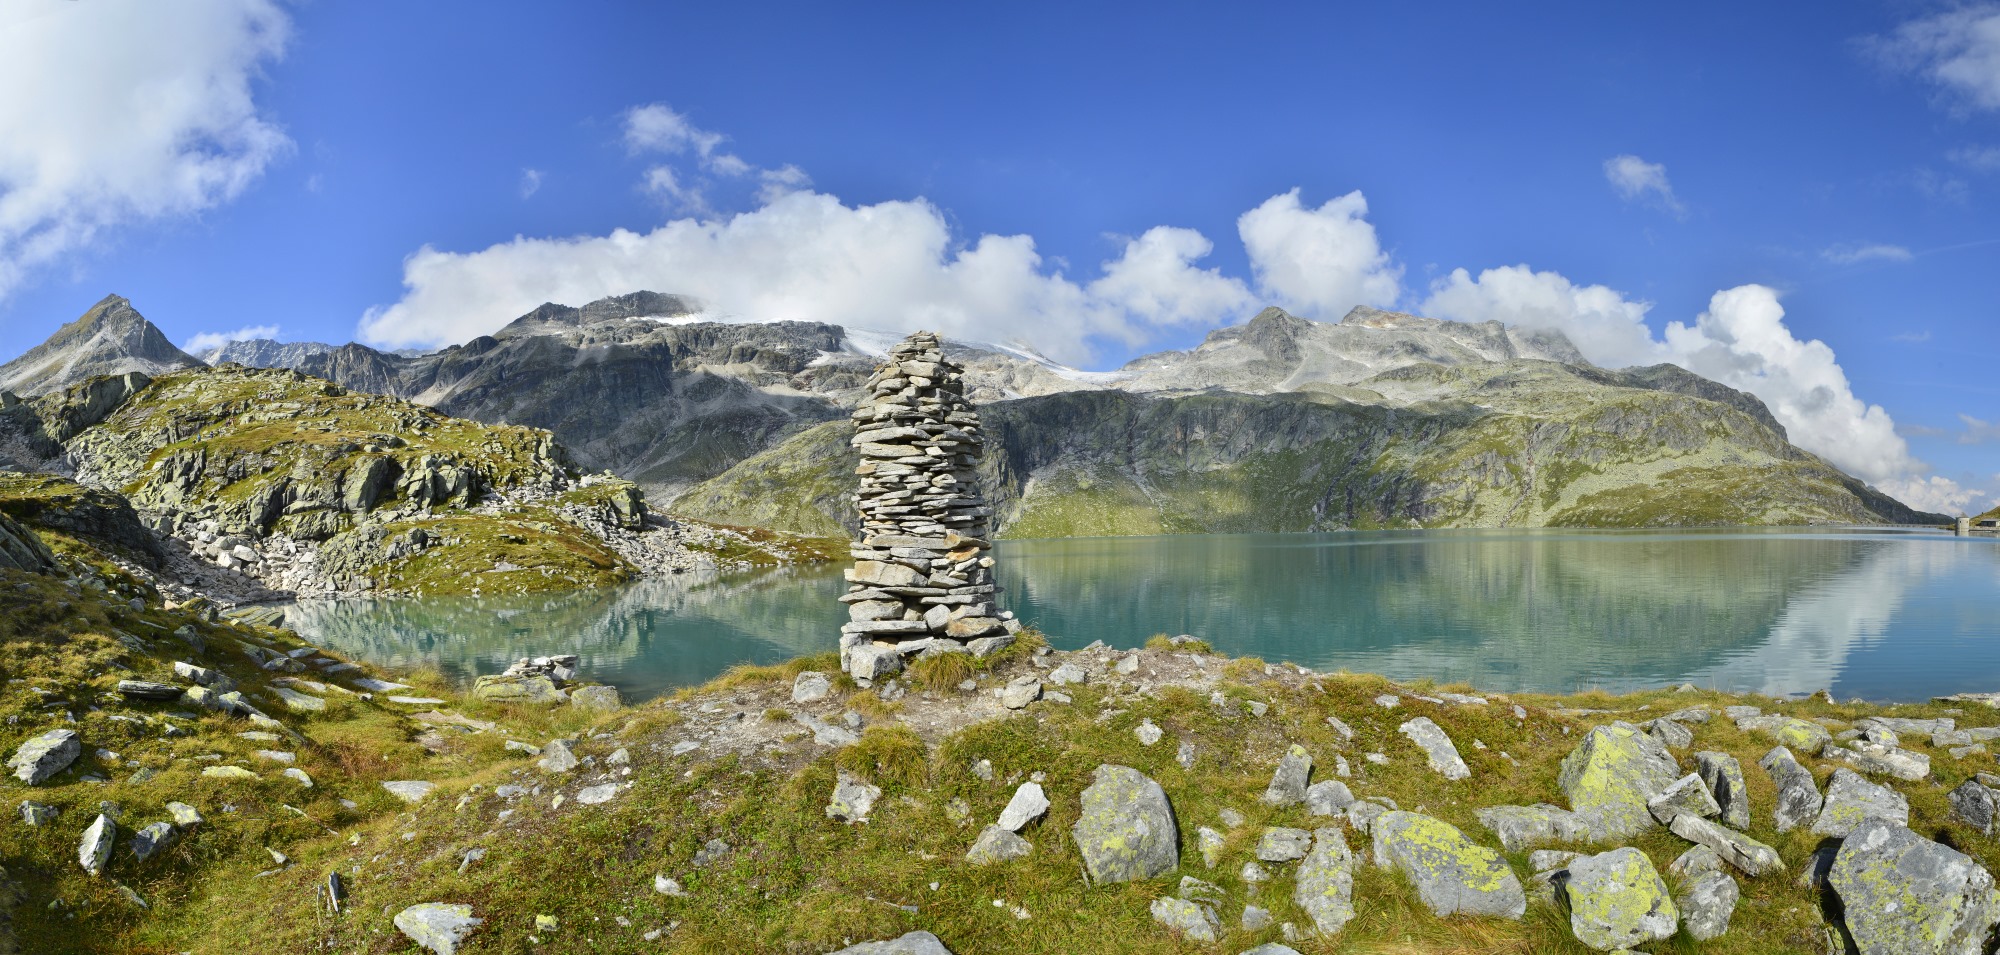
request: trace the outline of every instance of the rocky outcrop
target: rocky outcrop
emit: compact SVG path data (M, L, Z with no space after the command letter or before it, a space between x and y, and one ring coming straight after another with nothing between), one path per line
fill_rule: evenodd
M856 469L861 481L854 500L861 519L862 539L850 549L856 565L846 573L849 622L841 628L840 650L843 667L858 680L871 680L900 669L904 658L921 653L966 652L969 642L1018 630L1010 613L998 609L989 540L991 510L984 502L976 470L984 446L979 416L963 395L962 368L944 359L937 336L920 332L891 349L888 361L870 378L871 401L855 411L852 444L863 460Z
M1654 821L1649 803L1671 785L1680 772L1676 761L1658 740L1628 725L1614 725L1595 727L1562 763L1559 784L1570 800L1572 810L1596 841L1627 838L1651 826Z
M1854 949L1862 955L1975 955L1986 950L1986 939L2000 917L2000 897L1995 897L1993 878L1983 867L1962 853L1919 836L1904 826L1883 819L1870 819L1856 826L1843 840L1828 877L1828 885L1837 896L1844 914L1842 925Z
M54 555L33 531L15 522L3 512L0 512L0 569L36 573L51 573L57 567Z

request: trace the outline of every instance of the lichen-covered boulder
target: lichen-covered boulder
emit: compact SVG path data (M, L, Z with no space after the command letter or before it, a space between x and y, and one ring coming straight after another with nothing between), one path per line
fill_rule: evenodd
M1770 775L1778 790L1773 812L1777 832L1783 833L1816 819L1823 809L1824 800L1812 773L1799 764L1788 749L1778 745L1760 760L1760 766Z
M1375 864L1396 869L1411 881L1425 906L1440 917L1461 912L1517 919L1525 912L1526 898L1518 879L1499 853L1470 841L1455 827L1439 819L1413 812L1391 811L1376 817L1371 826Z
M1721 752L1705 751L1696 753L1697 771L1720 809L1720 821L1725 825L1740 830L1747 829L1751 821L1749 797L1740 763L1734 756Z
M437 955L454 955L467 935L484 920L473 917L471 905L443 903L421 903L402 910L392 919L396 928L418 945L429 949Z
M1989 836L1993 834L1996 811L1996 801L1992 791L1977 780L1968 780L1948 794L1947 799L1954 816L1960 821Z
M616 687L601 685L578 687L572 691L569 698L571 705L584 709L591 709L609 712L618 710L623 703Z
M23 742L7 762L17 778L31 786L38 785L70 766L81 753L81 743L78 733L69 729L54 729L38 735Z
M1011 830L999 825L990 825L984 828L967 855L967 861L976 865L990 865L1028 856L1032 851L1032 844Z
M78 852L79 865L92 877L101 875L110 857L117 832L117 824L106 815L101 813L84 832L79 843Z
M1209 908L1194 901L1176 898L1159 898L1151 903L1150 909L1153 920L1188 941L1212 942L1217 940L1220 927L1217 917Z
M1567 866L1568 878L1562 885L1570 907L1572 931L1580 942L1601 951L1624 949L1673 936L1679 925L1679 912L1649 858L1637 848L1626 847L1576 859Z
M882 789L844 771L839 771L837 775L836 785L829 804L824 808L828 818L851 824L866 822L873 806L882 794Z
M1652 826L1654 821L1647 804L1681 775L1679 765L1660 741L1630 726L1614 724L1594 728L1562 762L1558 783L1570 801L1572 811L1588 827L1591 839L1600 841L1630 837Z
M1356 914L1353 902L1353 856L1339 828L1317 829L1314 834L1314 845L1301 864L1295 880L1294 901L1313 921L1315 930L1322 936L1329 937L1339 932Z
M539 673L523 674L497 674L480 676L476 679L473 694L476 698L498 702L533 704L555 704L564 702L566 698L549 676Z
M1498 837L1506 851L1517 852L1552 843L1580 840L1588 837L1589 827L1571 811L1545 804L1532 806L1495 806L1478 809L1475 814L1481 823Z
M1262 799L1267 804L1280 807L1294 805L1304 801L1314 761L1308 751L1294 743L1274 771L1273 776Z
M1691 814L1676 816L1670 826L1671 831L1685 839L1714 850L1721 859L1752 877L1756 877L1785 868L1780 856L1773 848L1747 836Z
M1845 929L1859 955L1974 955L1982 951L1989 929L2000 919L2000 902L1995 902L1993 877L1970 857L1922 837L1902 825L1875 817L1860 821L1841 844L1827 881L1842 903Z
M1823 806L1812 826L1813 833L1844 838L1866 820L1877 819L1906 827L1909 821L1909 809L1907 799L1899 793L1885 786L1869 782L1853 771L1843 768L1835 770L1827 785Z
M1690 774L1677 780L1648 803L1649 809L1657 820L1663 824L1669 825L1680 815L1691 814L1699 818L1712 818L1721 814L1721 809L1705 783L1698 774Z
M1080 815L1072 831L1090 881L1100 884L1151 878L1178 868L1178 828L1169 801L1159 784L1133 768L1105 763L1096 769L1093 782L1082 794Z
M1753 716L1736 720L1737 727L1742 730L1760 732L1782 745L1797 751L1812 753L1818 752L1831 738L1830 732L1823 726L1806 720L1774 714Z
M1740 896L1740 888L1732 876L1719 870L1703 871L1685 884L1674 900L1688 935L1699 941L1712 940L1725 934Z

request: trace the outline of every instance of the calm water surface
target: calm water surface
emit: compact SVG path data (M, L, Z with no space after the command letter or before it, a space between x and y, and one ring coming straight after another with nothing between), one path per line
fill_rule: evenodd
M1494 691L1620 689L1689 681L1705 687L1784 694L1830 687L1838 696L1897 701L1963 691L2000 691L2000 542L1922 530L1701 530L1697 531L1421 531L1004 541L998 551L1004 605L1069 649L1098 640L1128 648L1159 632L1201 635L1221 652L1417 679L1464 681ZM548 597L314 601L293 608L291 624L323 646L393 668L429 662L463 682L534 653L577 652L588 675L639 699L710 678L736 662L767 663L833 648L843 618L839 567L659 581Z

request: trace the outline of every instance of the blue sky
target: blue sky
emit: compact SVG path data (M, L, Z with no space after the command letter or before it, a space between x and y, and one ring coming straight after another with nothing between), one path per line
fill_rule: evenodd
M465 340L546 299L572 303L641 286L700 295L722 319L809 318L1032 342L1062 361L1098 369L1151 349L1183 346L1272 302L1329 321L1357 302L1563 328L1604 365L1668 359L1765 397L1801 444L1917 504L1981 508L2000 490L2000 398L1987 348L2000 318L2000 5L1871 4L1541 5L1532 13L1487 4L1266 6L893 5L862 13L827 6L191 1L173 12L110 0L26 0L0 14L0 355L19 353L110 291L125 295L177 341L274 326L276 337L420 346ZM85 54L108 67L86 80L71 67Z

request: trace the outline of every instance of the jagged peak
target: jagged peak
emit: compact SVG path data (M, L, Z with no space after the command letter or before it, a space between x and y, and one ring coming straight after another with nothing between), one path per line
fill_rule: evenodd
M178 368L201 367L204 363L176 347L160 329L141 315L126 297L110 293L74 320L59 327L49 338L0 368L0 387L28 396L61 389L91 376L139 371L153 374Z
M689 296L641 290L621 295L603 297L577 307L552 302L543 304L516 319L494 334L500 339L517 335L544 333L551 328L578 328L593 324L643 318L680 318L701 314L701 303Z

